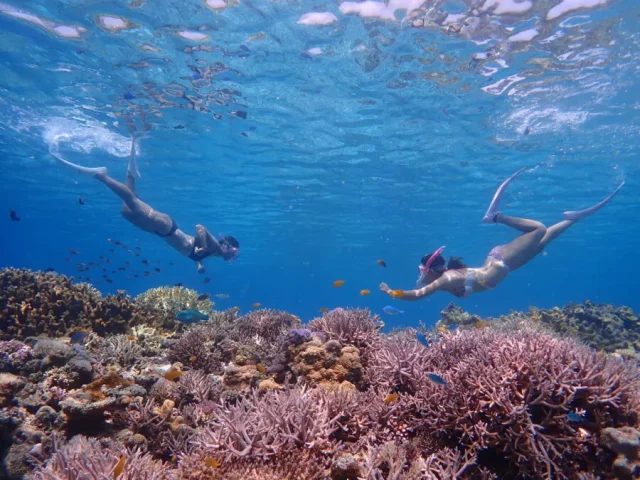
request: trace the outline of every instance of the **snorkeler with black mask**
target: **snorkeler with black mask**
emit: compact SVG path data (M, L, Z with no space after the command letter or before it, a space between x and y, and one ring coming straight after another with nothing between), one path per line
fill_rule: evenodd
M135 136L132 136L132 141L129 164L127 171L126 184L116 181L108 175L106 167L89 168L74 164L53 153L52 154L58 161L72 168L77 172L95 178L103 183L123 201L121 212L125 219L137 227L147 232L155 234L162 238L175 249L183 255L196 262L199 273L204 273L203 260L210 257L220 257L229 262L239 257L239 242L232 236L220 236L216 239L203 225L196 225L196 233L195 237L183 232L169 215L155 210L137 196L135 188L135 181L140 178L135 156Z
M564 220L548 228L538 221L503 215L498 209L505 189L514 178L525 170L524 167L504 181L497 190L482 221L487 224L497 223L505 225L520 231L521 235L507 244L494 247L481 267L473 268L467 267L457 258L452 258L447 265L442 255L444 246L432 253L423 257L419 266L419 274L416 290L393 290L385 283L380 284L380 290L395 298L412 301L427 297L439 291L444 291L463 298L472 294L495 288L510 272L523 266L543 251L546 246L574 224L596 212L610 202L623 186L624 182L611 194L605 199L589 208L578 211L563 212Z

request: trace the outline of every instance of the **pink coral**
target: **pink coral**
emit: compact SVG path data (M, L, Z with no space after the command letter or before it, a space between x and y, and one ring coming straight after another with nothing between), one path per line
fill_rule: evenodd
M557 339L549 335L527 331L512 333L484 329L465 331L444 335L439 343L421 352L401 336L388 341L378 354L374 366L380 370L377 380L382 386L399 385L408 393L403 400L414 407L417 413L413 426L417 432L456 444L466 452L479 455L478 464L485 462L503 476L520 474L564 478L595 467L584 462L585 455L599 457L602 453L595 438L602 427L635 424L640 407L637 392L640 385L640 375L636 366L595 352L570 340ZM575 425L566 414L577 411L586 411L583 423ZM448 384L440 386L428 380L427 373L433 372L444 378ZM489 459L493 456L505 459L493 466Z

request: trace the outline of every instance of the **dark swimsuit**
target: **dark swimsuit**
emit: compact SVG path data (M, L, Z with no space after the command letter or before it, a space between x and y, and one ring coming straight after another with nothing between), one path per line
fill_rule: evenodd
M168 237L172 235L177 231L179 227L178 226L173 218L171 218L172 224L170 231L166 234L162 234L156 231L155 233L159 236L163 238Z

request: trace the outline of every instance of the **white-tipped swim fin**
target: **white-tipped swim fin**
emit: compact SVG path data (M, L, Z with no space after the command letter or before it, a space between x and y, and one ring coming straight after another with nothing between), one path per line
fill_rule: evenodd
M107 167L85 167L72 163L55 154L50 152L52 156L62 163L70 167L79 173L85 175L93 177L100 174L107 174Z
M137 138L136 136L132 136L132 142L131 147L130 158L127 170L128 174L135 179L140 179L141 177L137 164L135 156L135 142Z
M612 200L624 185L626 183L623 181L617 188L614 192L604 199L598 203L586 209L577 211L567 211L563 212L563 216L565 220L578 221L583 219L589 216L597 211L603 207Z
M482 220L482 222L487 224L494 223L495 214L499 213L499 205L504 193L505 189L514 178L521 173L527 168L523 167L516 172L504 181L499 187L495 193L489 207Z

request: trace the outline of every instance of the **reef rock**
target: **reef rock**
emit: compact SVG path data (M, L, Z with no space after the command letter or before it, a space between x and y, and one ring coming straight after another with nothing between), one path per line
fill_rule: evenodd
M601 435L600 442L603 446L613 451L618 455L614 462L613 467L614 472L619 479L631 479L640 477L640 431L632 427L612 428L610 427L603 430Z

